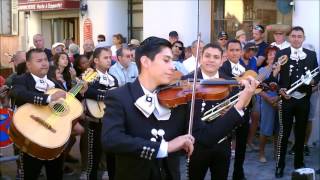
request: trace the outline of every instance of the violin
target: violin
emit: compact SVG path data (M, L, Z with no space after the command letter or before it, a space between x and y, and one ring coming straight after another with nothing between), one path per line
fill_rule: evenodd
M249 77L247 76L258 77L257 73L251 70L247 71L240 77L235 78L236 80L213 79L209 80L199 80L196 82L195 99L199 99L207 101L212 101L224 99L229 96L231 91L234 86L241 86L240 81ZM193 84L194 84L192 80L188 79L189 80L181 80L177 82L167 86L160 88L157 94L158 98L160 104L168 108L173 108L183 104L187 104L191 100L192 94L192 88ZM264 89L270 88L265 84L261 84L257 87L260 89L255 92L258 93Z
M193 81L187 80L180 80L174 84L161 88L157 95L160 103L164 106L169 108L173 108L183 104L187 104L191 99L192 95L192 91ZM234 80L213 79L215 80L202 80L196 82L196 87L195 98L205 100L220 100L226 98L229 94L231 90L232 86L230 85L239 85L238 81Z

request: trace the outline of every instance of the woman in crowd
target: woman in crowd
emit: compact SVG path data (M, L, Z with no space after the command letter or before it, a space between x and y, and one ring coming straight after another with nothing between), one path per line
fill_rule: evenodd
M123 43L125 43L124 40L124 36L123 38L122 34L118 33L120 34L117 34L113 35L112 42L113 45L112 45L110 49L111 49L112 55L112 60L116 60L117 54L116 56L116 51L120 48L121 48Z
M89 68L89 64L90 64L88 59L87 56L83 55L80 55L76 57L74 62L73 65L74 68L76 72L76 76L78 77Z
M259 156L259 160L262 164L267 162L265 155L265 146L267 142L267 138L274 135L274 154L276 154L277 133L278 127L277 108L277 104L279 97L276 90L265 90L258 94L261 96L261 110L260 135ZM266 49L266 55L267 59L266 61L266 65L259 69L259 77L263 75L265 80L272 74L275 78L281 69L279 65L275 67L274 63L275 53L279 50L276 46L271 46Z

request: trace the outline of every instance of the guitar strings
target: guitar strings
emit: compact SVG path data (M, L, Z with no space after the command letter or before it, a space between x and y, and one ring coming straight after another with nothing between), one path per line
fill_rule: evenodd
M96 73L92 73L88 75L88 78L82 78L85 80L83 80L75 86L69 91L72 97L75 97L78 92L80 91L83 86L83 82L85 81L89 81L91 79L96 76ZM56 118L57 116L53 114L54 115L49 116L48 120L48 124L49 123L51 124L55 117ZM59 107L57 109L53 108L55 110L59 112L63 110L64 109L64 105L60 104L58 104ZM65 100L63 104L67 104L68 101L71 101L71 99L68 95ZM51 119L53 120L50 120Z

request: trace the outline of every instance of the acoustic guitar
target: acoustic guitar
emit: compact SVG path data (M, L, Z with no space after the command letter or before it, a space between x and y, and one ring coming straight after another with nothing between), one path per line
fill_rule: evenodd
M90 114L92 116L98 119L101 119L102 118L104 114L105 104L103 101L97 101L90 99L85 99L85 103L87 110Z
M48 105L41 106L29 103L20 106L14 114L10 127L9 134L12 140L19 148L19 149L28 154L39 159L46 160L56 159L63 151L71 134L72 128L75 123L75 121L83 112L83 106L75 97L83 86L85 82L89 82L95 79L97 73L93 71L88 71L83 74L82 80L77 83L70 91L66 93L66 99L61 98L57 101L49 103ZM47 91L46 94L51 95L58 91L64 91L60 89L54 88Z

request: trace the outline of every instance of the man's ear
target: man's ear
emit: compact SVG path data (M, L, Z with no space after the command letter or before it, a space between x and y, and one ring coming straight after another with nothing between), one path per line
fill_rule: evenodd
M93 61L95 64L99 61L98 58L94 58Z
M141 67L146 68L148 68L150 65L150 59L146 56L142 56L140 59Z
M31 66L30 61L26 61L26 65L27 69L31 69L29 67Z

